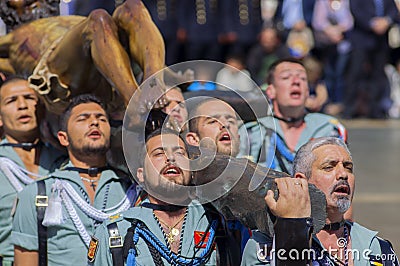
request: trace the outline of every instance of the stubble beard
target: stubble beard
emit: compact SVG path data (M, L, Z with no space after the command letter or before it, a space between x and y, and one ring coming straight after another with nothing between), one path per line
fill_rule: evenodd
M70 147L71 151L77 154L79 154L83 156L96 156L103 155L105 156L110 146L109 141L107 141L102 145L96 145L86 144L84 145L80 148L75 147L74 142L71 141L71 143Z

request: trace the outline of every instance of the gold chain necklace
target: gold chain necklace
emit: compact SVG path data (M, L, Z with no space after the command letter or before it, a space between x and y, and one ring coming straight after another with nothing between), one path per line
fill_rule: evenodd
M180 235L180 231L178 228L174 228L179 225L179 223L183 221L186 216L186 211L183 215L173 226L169 226L166 222L162 221L159 217L156 216L154 212L153 211L154 216L157 220L158 221L167 227L169 232L167 233L166 234L167 241L170 246L175 240L175 237Z

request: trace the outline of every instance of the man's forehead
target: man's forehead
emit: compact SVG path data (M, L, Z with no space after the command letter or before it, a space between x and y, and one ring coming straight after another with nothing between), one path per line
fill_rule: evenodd
M163 134L152 137L148 141L147 139L146 146L148 151L152 151L153 150L163 148L170 148L174 147L181 148L185 149L185 144L181 138L177 135L173 134Z
M71 114L78 116L84 114L101 114L106 115L105 111L99 104L92 102L88 102L90 103L84 103L77 105L71 109Z
M235 117L236 113L234 109L228 104L222 101L218 100L214 100L203 103L197 108L197 115L199 116L214 117L223 115L227 115Z
M165 94L167 99L172 100L176 100L183 101L184 99L183 95L178 90L174 89L171 89Z
M316 160L322 162L327 161L344 160L352 162L352 160L351 156L344 147L343 147L336 145L325 145L320 147L319 147L314 150L313 153L316 157Z
M284 62L280 64L276 67L276 73L281 73L291 71L301 72L306 73L306 71L304 67L301 64L297 63L288 62Z
M23 95L27 95L32 94L36 95L34 90L28 86L28 82L24 80L14 80L16 81L11 81L8 83L2 86L0 92L0 96L3 98L16 96Z

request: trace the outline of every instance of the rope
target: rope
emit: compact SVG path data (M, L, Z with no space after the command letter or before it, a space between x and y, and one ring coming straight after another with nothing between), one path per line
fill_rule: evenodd
M89 198L87 194L82 187L79 186L79 189L82 194L82 195L87 203L90 204L90 202Z
M69 214L69 215L73 222L79 234L87 247L89 247L89 245L91 238L83 224L76 211L72 204L72 203L66 191L62 190L60 194L66 208Z
M104 211L111 211L107 214L95 208L83 200L79 195L73 188L70 183L66 182L67 181L56 180L59 184L56 185L57 189L64 190L68 193L69 198L86 214L91 218L96 219L94 220L102 221L106 219L110 216L117 214L128 209L132 201L135 197L135 186L131 185L128 189L123 199L116 205Z
M275 154L275 142L276 136L272 135L270 140L270 144L268 150L267 158L266 163L266 167L268 167L272 169L275 169L276 166L274 158Z
M293 162L294 158L294 156L290 151L285 145L282 139L275 133L274 133L276 140L276 144L277 148L280 152L289 162Z
M217 220L213 220L211 224L209 232L210 232L209 239L203 252L197 257L190 259L186 259L180 256L178 256L174 253L155 236L148 228L142 227L136 227L135 232L133 239L134 246L136 245L140 236L147 242L154 247L155 247L162 257L167 260L170 264L174 265L195 266L203 264L209 259L209 255L212 251L215 238L216 229L218 224ZM133 247L129 252L127 263L128 266L133 266L135 262L136 251Z
M89 247L90 240L91 238L87 232L72 203L73 202L89 217L95 220L100 221L105 221L108 217L124 211L128 209L132 203L136 196L136 189L134 185L131 185L128 189L123 199L115 206L108 210L115 210L112 212L107 214L102 211L98 210L84 201L68 182L61 180L57 179L53 185L53 191L59 191L63 202L66 208L68 213L74 224L77 230L85 244Z
M18 192L22 191L24 186L22 185L26 185L31 183L35 180L31 178L30 179L29 175L36 177L42 177L41 175L34 173L31 172L27 170L20 166L12 160L8 158L4 157L0 157L0 169L4 174L15 189Z

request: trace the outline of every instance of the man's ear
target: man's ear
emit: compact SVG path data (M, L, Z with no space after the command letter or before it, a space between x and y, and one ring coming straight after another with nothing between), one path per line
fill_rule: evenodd
M302 173L295 173L294 178L300 178L308 180L308 178Z
M138 168L137 171L137 176L139 183L144 183L144 177L143 170L144 172L143 168Z
M65 147L68 147L70 143L69 142L67 133L64 131L58 131L57 136L58 139L61 145Z
M198 146L200 145L200 140L197 134L193 132L188 132L186 135L186 141L189 145Z
M274 100L276 96L276 87L275 89L274 85L270 84L270 86L269 84L266 90L266 93L268 97L270 100Z

